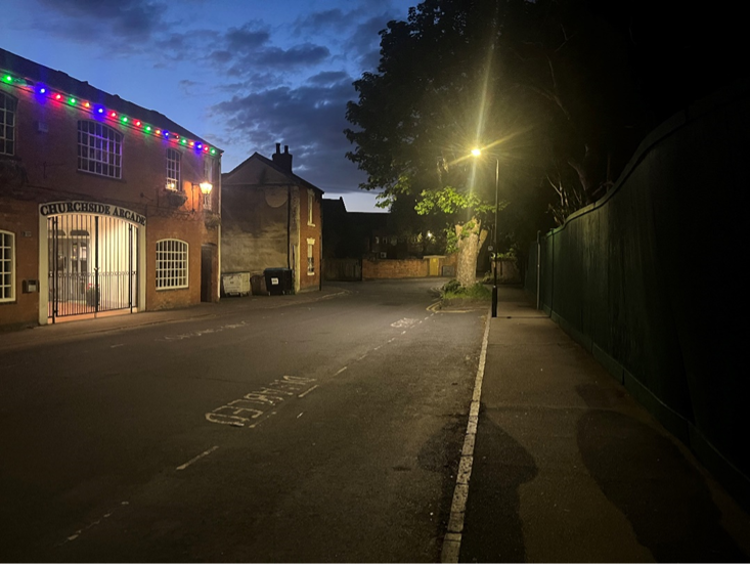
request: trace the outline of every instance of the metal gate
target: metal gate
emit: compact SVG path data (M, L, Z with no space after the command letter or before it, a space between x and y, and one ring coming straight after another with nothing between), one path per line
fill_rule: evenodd
M133 312L138 294L138 227L120 218L86 214L65 214L48 217L49 297L48 315L54 324L56 318L69 316L128 309Z

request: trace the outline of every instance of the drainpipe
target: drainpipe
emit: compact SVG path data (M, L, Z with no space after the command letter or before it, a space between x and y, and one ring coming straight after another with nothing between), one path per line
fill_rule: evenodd
M287 250L287 268L291 270L291 259L290 255L291 251L291 186L288 185L287 188ZM277 152L279 145L281 144L277 144Z

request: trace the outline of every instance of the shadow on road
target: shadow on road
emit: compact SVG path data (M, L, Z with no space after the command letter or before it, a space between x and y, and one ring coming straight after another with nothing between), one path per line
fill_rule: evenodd
M478 427L477 440L475 448L472 478L466 514L466 524L471 524L472 528L463 535L460 553L460 562L499 562L520 563L525 562L525 547L521 519L519 514L520 504L519 487L530 481L537 475L538 469L532 456L514 439L491 420L482 407Z

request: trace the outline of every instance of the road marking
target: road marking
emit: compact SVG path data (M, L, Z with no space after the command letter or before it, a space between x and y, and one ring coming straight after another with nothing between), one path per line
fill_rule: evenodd
M110 348L115 348L120 347L125 345L123 344L114 344L116 345L111 345Z
M334 375L334 377L342 373L348 369L348 366L346 366L338 370Z
M188 339L216 333L226 330L232 330L246 326L246 322L243 321L239 323L228 324L215 328L209 328L184 334L170 335L155 340L157 341L171 341Z
M297 417L298 420L304 413L305 412L301 412Z
M276 414L276 411L268 411L283 402L317 380L313 378L307 378L285 375L281 379L277 379L270 383L268 387L263 387L251 392L240 398L229 402L205 414L205 418L210 422L238 427L254 428L259 423Z
M200 454L184 464L177 467L176 470L183 470L200 459L210 454L219 448L219 446L215 446Z
M104 514L101 518L78 530L73 534L67 537L64 543L71 542L77 539L83 534L111 516L117 508L115 508ZM130 503L126 501L121 502L121 506L125 506Z
M298 398L301 398L305 396L309 393L313 391L315 389L319 387L319 384L317 384L315 385L306 391L301 394L298 395Z
M480 358L477 371L464 442L462 447L458 473L451 507L447 533L443 542L441 557L441 563L458 563L467 502L469 490L469 481L472 473L473 459L482 389L491 316L488 310Z
M403 318L391 324L391 327L398 328L407 328L411 327L415 325L418 319L407 318Z

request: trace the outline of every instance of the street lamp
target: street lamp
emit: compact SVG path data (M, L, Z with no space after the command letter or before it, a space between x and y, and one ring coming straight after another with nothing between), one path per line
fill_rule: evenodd
M496 160L495 174L495 212L494 235L493 251L494 277L492 293L492 305L491 316L496 319L497 315L497 305L498 301L497 288L497 261L498 239L498 196L499 174L499 159L497 155L489 154L488 155ZM470 153L475 157L479 157L482 155L482 151L475 147Z

